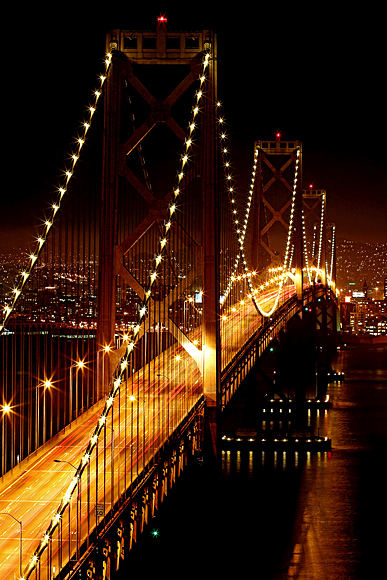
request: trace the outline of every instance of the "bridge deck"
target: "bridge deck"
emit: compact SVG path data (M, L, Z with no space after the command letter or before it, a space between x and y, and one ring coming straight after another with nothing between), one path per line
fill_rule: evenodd
M184 356L184 365L180 365L172 376L163 376L163 354L134 375L133 379L121 387L120 398L113 405L113 422L106 425L105 445L99 444L97 458L95 453L91 458L88 479L82 477L81 484L80 513L77 514L77 499L74 493L67 516L62 518L61 547L56 536L52 540L50 566L58 572L76 553L76 549L96 527L96 503L103 507L103 514L107 514L118 499L151 460L202 396L202 381L200 371L191 357ZM23 571L25 569L44 534L76 470L67 463L54 463L55 460L67 461L77 467L87 446L91 434L98 420L105 402L101 400L62 432L32 459L26 460L5 477L0 487L0 511L11 513L23 523ZM243 312L227 312L227 323L223 323L223 338L236 354L253 332L259 328L259 319L250 300L249 305ZM19 524L11 521L1 528L0 536L2 560L1 572L4 578L14 578L19 566ZM269 307L275 297L275 292L267 292L263 306ZM41 578L49 577L41 565ZM286 291L287 298L294 294L294 288ZM190 379L187 394L187 379L189 375ZM81 525L77 533L77 521Z
M194 390L189 397L180 395L184 384L184 370L181 376L176 376L172 385L165 379L153 383L144 393L141 387L137 390L141 403L133 402L129 399L130 391L121 396L120 406L116 405L114 409L113 445L111 444L112 432L108 424L106 436L110 447L105 455L101 444L98 454L99 467L97 468L95 455L90 462L90 501L87 501L87 490L82 488L80 537L83 541L95 526L95 504L104 504L103 513L108 513L112 505L150 461L202 395L201 389ZM29 562L67 488L75 470L68 463L54 463L55 459L69 462L77 466L86 448L92 431L99 417L105 401L100 401L93 409L92 413L85 413L84 419L62 433L54 446L43 455L34 460L21 472L0 487L0 511L8 511L23 522L23 566ZM4 578L13 578L19 564L19 530L17 524L15 529L7 524L1 532L2 573ZM73 506L71 510L70 537L71 546L62 545L62 566L76 550L76 502L73 497ZM54 544L52 550L53 554L52 565L59 571L59 555ZM62 533L64 540L68 535L68 529ZM126 430L128 444L124 444ZM138 377L140 383L142 370ZM68 522L62 523L68 527ZM197 384L200 378L198 373Z

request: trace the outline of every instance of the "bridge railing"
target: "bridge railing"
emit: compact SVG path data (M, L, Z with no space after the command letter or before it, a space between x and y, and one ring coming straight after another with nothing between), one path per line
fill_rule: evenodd
M268 319L264 319L264 323L252 334L230 363L223 369L221 379L220 406L222 410L225 407L260 357L270 344L278 335L281 330L286 327L287 322L305 308L309 308L311 303L315 300L321 299L325 297L333 301L337 300L335 293L321 284L307 288L304 292L302 304L295 295L291 297L277 309L273 316Z

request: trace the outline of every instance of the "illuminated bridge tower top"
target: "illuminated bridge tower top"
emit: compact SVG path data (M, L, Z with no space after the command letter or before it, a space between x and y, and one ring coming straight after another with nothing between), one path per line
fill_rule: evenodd
M157 30L152 32L144 32L116 29L109 32L106 38L106 46L107 50L115 50L120 52L126 56L128 60L138 64L150 65L153 64L159 65L166 64L174 65L181 64L192 64L203 52L208 46L213 46L214 40L214 36L212 32L207 30L196 32L168 32L166 26L166 22L159 19Z
M282 140L279 132L274 140L256 140L254 149L259 150L258 161L258 169L256 182L257 204L257 212L256 235L254 246L256 250L255 261L258 271L272 266L277 267L281 260L281 252L284 246L284 241L288 233L289 223L292 223L293 233L292 265L296 267L297 293L301 299L302 291L303 251L302 228L302 142L295 140ZM296 181L296 194L294 219L290 220L291 207L295 177L296 166L300 175Z

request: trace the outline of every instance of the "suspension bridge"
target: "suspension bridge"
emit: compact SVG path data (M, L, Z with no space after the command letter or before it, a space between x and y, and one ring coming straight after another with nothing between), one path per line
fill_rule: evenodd
M200 450L206 423L216 443L216 420L260 357L293 318L316 314L316 323L334 330L337 323L337 292L335 286L335 227L326 220L326 191L302 186L302 143L283 139L278 133L273 140L256 140L250 152L251 171L248 184L239 185L233 163L232 132L217 87L217 44L214 32L169 32L162 17L155 32L112 30L106 38L106 53L91 100L50 205L43 209L37 235L21 261L14 260L14 282L4 282L0 326L2 400L1 404L0 569L4 578L72 578L82 570L91 578L108 577L121 563L183 468L189 456Z

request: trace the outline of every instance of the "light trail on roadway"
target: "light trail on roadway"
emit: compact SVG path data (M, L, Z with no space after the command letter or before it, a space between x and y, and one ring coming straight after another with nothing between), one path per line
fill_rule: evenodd
M200 369L192 358L181 347L173 371L167 375L163 372L170 349L149 363L122 384L112 408L113 419L106 424L98 444L63 516L57 533L52 537L50 548L41 556L40 578L49 578L48 565L56 574L72 558L77 558L81 546L96 527L97 519L104 517L122 494L142 471L202 396L202 381ZM54 446L41 456L24 462L25 470L14 469L14 477L0 485L0 512L8 512L23 523L23 570L25 570L57 509L82 457L105 403L103 399L61 433ZM263 322L251 300L247 300L243 310L224 309L225 319L221 321L222 344L226 345L227 356L230 361ZM19 527L16 521L1 515L0 539L1 572L4 579L19 578ZM278 295L275 289L260 295L260 304L269 309ZM282 300L286 300L294 294L294 286L284 287ZM43 564L46 557L46 572Z

